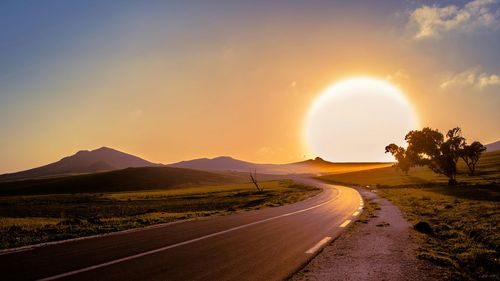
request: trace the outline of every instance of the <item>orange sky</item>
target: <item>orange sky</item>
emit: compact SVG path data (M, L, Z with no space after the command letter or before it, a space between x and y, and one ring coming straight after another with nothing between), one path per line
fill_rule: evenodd
M177 11L176 16L168 17L169 10L120 10L110 19L89 26L70 23L67 31L50 30L48 48L54 46L58 51L45 51L21 69L11 68L0 76L0 127L2 131L0 172L16 171L55 161L78 150L107 146L141 156L151 161L166 163L193 158L229 155L244 160L260 162L292 162L309 156L303 141L303 123L308 107L319 94L333 82L352 76L363 75L389 80L403 91L414 108L422 125L444 130L459 125L467 137L488 143L499 139L499 84L492 83L479 86L467 82L467 71L475 75L490 78L499 71L499 55L491 50L500 48L497 40L491 40L498 32L444 34L438 38L415 38L416 33L410 25L412 13L418 6L389 5L376 8L343 3L341 7L293 7L282 9L253 6L249 8L236 6L200 9L186 7ZM478 38L484 38L483 45L477 46ZM83 40L73 35L76 29ZM13 66L23 65L13 60Z

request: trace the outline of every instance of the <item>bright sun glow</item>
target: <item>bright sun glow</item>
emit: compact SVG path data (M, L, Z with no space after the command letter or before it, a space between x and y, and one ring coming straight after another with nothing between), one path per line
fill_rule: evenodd
M410 104L402 92L395 86L384 80L362 77L357 77L338 82L329 87L319 96L315 100L310 108L306 118L305 129L305 135L307 147L312 155L321 157L327 160L341 162L393 161L392 157L384 153L385 146L390 143L402 144L404 136L407 132L417 127L417 118Z

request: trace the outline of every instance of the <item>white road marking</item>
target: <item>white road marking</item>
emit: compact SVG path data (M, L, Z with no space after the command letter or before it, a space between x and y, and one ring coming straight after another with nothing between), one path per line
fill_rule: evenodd
M319 250L322 246L329 242L332 238L333 237L325 237L316 244L311 248L304 253L308 254L312 254Z
M16 253L21 252L27 251L34 250L34 248L26 247L18 247L20 248L11 249L1 250L0 252L0 256L3 255Z
M346 227L351 221L352 220L347 220L343 222L340 226L342 228Z
M353 213L353 216L358 216L360 212L358 211L357 211Z
M363 208L363 206L361 206L357 209L360 210L364 209Z
M44 278L37 280L40 281L45 281L54 280L66 277L85 272L104 267L141 257L160 252L177 247L196 242L209 238L213 237L258 224L266 222L296 214L308 211L314 209L318 208L334 200L339 197L342 193L340 189L338 189L338 195L331 199L327 201L311 207L304 209L288 213L258 221L246 224L228 229L203 236L156 249L122 258L99 264L68 272Z

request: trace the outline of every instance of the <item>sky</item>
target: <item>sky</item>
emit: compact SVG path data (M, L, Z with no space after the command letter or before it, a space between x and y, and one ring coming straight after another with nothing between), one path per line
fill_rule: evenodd
M154 162L169 163L192 158L228 155L248 161L282 163L302 160L313 156L304 143L304 119L311 104L324 90L337 81L360 75L386 80L400 88L417 114L420 127L429 126L444 131L456 126L461 126L466 137L486 144L500 139L500 3L492 0L456 1L125 1L17 1L3 0L0 6L0 173L21 170L56 161L79 150L108 146L140 156Z

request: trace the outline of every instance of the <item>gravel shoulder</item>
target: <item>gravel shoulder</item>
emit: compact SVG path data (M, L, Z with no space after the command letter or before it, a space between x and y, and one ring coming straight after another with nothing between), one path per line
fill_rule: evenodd
M398 208L388 201L367 190L359 189L367 205L377 206L373 212L367 213L345 233L325 248L308 264L289 279L294 281L311 280L378 280L399 280L443 280L444 274L440 269L426 261L417 259L415 252L418 246L411 238L411 225L406 221Z

